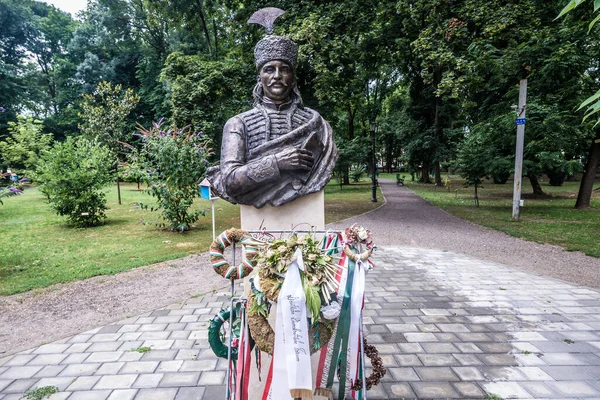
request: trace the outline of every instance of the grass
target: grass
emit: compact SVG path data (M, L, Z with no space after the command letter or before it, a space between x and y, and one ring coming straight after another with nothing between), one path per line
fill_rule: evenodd
M33 390L27 391L20 399L35 400L40 400L51 397L51 395L59 392L58 388L54 386L43 386L45 387L40 387Z
M450 175L450 187L439 187L429 184L423 184L409 181L411 176L407 174L406 185L424 199L454 215L477 224L498 230L513 236L540 243L545 243L560 246L569 251L581 251L590 256L600 257L600 191L595 191L592 198L592 208L587 210L575 210L574 206L580 182L566 182L560 187L554 187L543 181L541 183L546 196L534 196L528 180L524 178L523 191L524 205L521 209L520 221L512 220L512 203L513 181L500 185L487 182L483 184L483 189L479 189L480 207L474 207L474 187L464 188L462 179ZM382 177L395 179L395 174L382 174Z
M26 190L22 195L4 199L4 206L0 205L0 296L12 294L50 286L57 283L79 280L100 275L110 275L144 265L170 260L206 251L212 241L212 226L209 201L197 199L193 208L207 209L207 216L200 219L190 231L183 234L157 228L158 214L139 209L136 204L140 201L148 202L151 198L138 190L134 184L124 184L121 189L122 205L117 204L116 186L107 192L108 206L107 219L104 225L92 228L74 228L68 225L65 218L54 215L43 196L36 188ZM335 221L370 210L380 203L370 203L370 185L358 184L341 188L333 183L325 188L326 222ZM219 199L215 204L216 228L217 233L229 228L239 226L239 207Z

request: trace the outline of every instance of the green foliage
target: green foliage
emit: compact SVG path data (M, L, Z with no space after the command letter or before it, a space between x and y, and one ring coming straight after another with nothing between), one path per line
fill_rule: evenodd
M539 156L540 160L540 165L544 173L548 175L550 185L555 186L561 186L568 175L573 175L577 172L583 172L583 166L579 160L566 160L564 154L557 152L541 152Z
M79 127L84 136L92 140L96 139L116 153L121 142L126 141L128 138L126 119L139 102L140 98L130 89L123 90L122 85L118 84L114 86L109 82L103 81L98 84L95 92L92 94L87 94L83 96L82 111L79 115L83 121Z
M17 115L17 122L8 122L9 128L8 130L9 134L5 141L0 141L0 157L12 167L14 173L32 178L35 170L39 162L41 152L48 149L52 142L52 134L43 134L42 131L43 126L41 121L29 116Z
M192 224L198 220L200 216L204 215L204 210L191 210L194 199L199 193L199 184L203 178L208 164L207 158L212 154L209 140L202 136L202 132L196 133L189 127L181 129L176 127L166 131L161 127L162 122L152 124L151 129L140 129L144 139L142 154L145 164L145 169L149 172L147 193L157 199L157 206L141 204L142 208L159 211L164 222L159 226L168 226L171 230L183 232L190 229Z
M82 138L68 138L65 142L56 144L52 149L45 152L39 165L37 176L42 185L42 190L47 196L51 207L58 215L67 216L69 222L78 227L85 227L97 225L105 219L106 197L102 189L106 187L114 177L110 169L112 157L109 149L96 141L92 141Z
M243 64L236 60L218 61L209 61L200 56L187 56L180 53L171 53L167 59L162 74L162 79L170 89L174 124L181 126L191 125L195 131L201 131L215 143L219 143L225 122L234 115L250 108L252 103L251 91L255 83L255 75L253 66Z
M481 186L483 179L487 174L486 166L487 160L485 156L486 150L481 137L475 134L469 134L458 151L455 168L465 180L465 186L473 186L475 190L475 201L477 206L479 206L478 189Z
M43 387L39 387L35 389L27 391L20 399L33 400L42 400L49 397L54 394L59 392L58 388L54 386L45 386Z

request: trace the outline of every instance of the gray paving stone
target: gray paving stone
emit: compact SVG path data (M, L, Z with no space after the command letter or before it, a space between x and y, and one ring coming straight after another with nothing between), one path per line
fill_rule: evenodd
M85 391L75 392L67 399L72 400L106 400L110 396L111 392L110 390L94 390L92 391Z
M174 400L177 394L177 388L157 388L155 389L140 389L134 400ZM219 397L214 397L215 400L219 399Z
M583 396L587 397L592 396L600 396L600 392L589 385L585 382L581 381L559 381L555 382L548 382L547 385L557 391L560 395L572 397Z
M123 352L119 351L112 351L110 352L100 352L92 353L86 358L85 363L101 363L114 362L118 361L123 354Z
M35 379L18 379L13 381L5 388L1 391L6 394L17 393L21 394L27 391L28 389L33 388L33 385L38 381Z
M118 340L121 335L121 333L99 333L94 335L87 341L92 343L97 342L112 342Z
M504 354L479 354L478 356L485 364L493 366L515 366L519 364L514 357L510 355Z
M388 370L391 375L396 382L415 381L421 380L413 368L406 367L404 368L389 368Z
M451 384L459 394L461 398L472 399L485 398L486 395L477 384L470 382L456 382Z
M0 380L0 394L4 388L10 385L13 381L12 379L10 380Z
M216 360L201 360L193 361L187 360L183 362L183 363L180 369L181 372L188 372L205 371L214 370L216 366Z
M12 357L7 360L3 365L7 367L21 366L25 366L26 365L32 360L36 357L36 355L28 354L20 354Z
M43 345L33 350L34 355L35 354L55 354L64 352L64 351L70 347L70 344L58 344L52 343L50 344Z
M159 365L159 361L137 361L135 362L129 362L125 363L119 372L123 374L133 373L142 374L146 374L153 373Z
M453 388L449 383L443 382L412 382L411 385L414 391L419 397L424 398L459 398L460 396Z
M42 368L39 372L34 375L35 379L36 378L55 377L67 367L64 365L60 365L56 366L46 366Z
M115 333L120 332L120 330L122 327L122 325L108 325L103 327L97 332L101 334L108 333Z
M459 351L455 345L451 343L422 343L421 345L426 352L431 354L450 353L458 353Z
M432 367L439 366L456 366L461 365L457 359L454 355L448 354L417 354L418 357L423 365Z
M27 379L33 377L37 373L44 367L40 366L17 366L10 368L0 375L0 380L23 379Z
M485 380L485 378L478 368L474 367L468 367L452 367L452 369L458 376L462 381L474 381Z
M542 366L541 369L545 372L549 374L554 379L558 381L568 381L587 380L592 378L582 367L566 366Z
M161 361L158 366L155 372L159 373L160 372L176 372L180 370L182 365L183 365L183 360L174 360L172 361Z
M163 373L154 373L152 374L141 374L135 382L132 387L135 388L157 388L164 375Z
M223 385L226 377L226 371L205 371L207 372L202 372L200 376L200 380L198 381L198 385L202 386L219 385Z
M95 386L93 390L114 389L127 389L131 388L134 382L138 377L138 375L132 374L125 375L103 375Z
M422 381L448 381L446 382L454 381L458 381L461 379L448 367L414 367L415 370Z
M225 386L206 386L205 389L202 399L203 400L220 399L225 398L225 392L226 394Z
M77 377L72 380L70 385L66 388L66 391L74 392L77 391L84 391L91 390L93 388L100 378L99 376L83 376L81 377Z
M88 344L89 348L86 349L86 351L91 353L98 352L111 352L115 351L120 348L123 344L123 343L119 341L114 341L116 342L102 342L92 343Z
M158 385L161 387L175 387L192 386L196 386L199 380L200 373L196 372L187 372L189 373L181 372L175 373L165 373L163 378Z
M55 386L61 391L65 391L66 388L72 383L73 379L68 377L54 377L52 378L43 378L36 382L35 387Z
M74 343L63 352L63 353L67 354L74 353L79 353L86 352L86 350L93 344L89 343Z
M65 369L62 370L59 374L59 376L66 376L75 377L79 376L92 375L100 368L101 364L96 363L94 364L73 364L67 365Z
M91 353L73 353L68 355L68 357L63 360L61 364L67 365L70 364L77 364L82 363L88 358Z
M137 394L138 391L135 389L126 389L122 390L114 390L110 395L107 400L133 400Z
M152 351L145 353L142 358L143 361L164 361L173 360L177 354L177 350L152 350Z
M416 395L408 383L385 383L384 386L387 393L392 396L389 398L398 399L405 399L416 398Z
M125 363L123 362L115 362L113 363L103 363L98 369L95 373L95 375L114 375L118 374Z

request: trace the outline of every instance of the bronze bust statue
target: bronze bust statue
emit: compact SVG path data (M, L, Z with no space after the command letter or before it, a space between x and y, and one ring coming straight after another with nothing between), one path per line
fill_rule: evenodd
M260 208L267 204L279 206L305 195L320 191L331 178L337 157L337 150L335 146L331 127L316 111L304 106L296 82L295 75L298 46L290 39L272 35L274 20L284 12L278 9L268 8L257 11L248 22L259 23L266 27L268 35L257 43L254 51L259 79L253 91L254 104L252 109L231 118L224 126L221 153L220 165L209 169L207 176L215 192L228 201Z

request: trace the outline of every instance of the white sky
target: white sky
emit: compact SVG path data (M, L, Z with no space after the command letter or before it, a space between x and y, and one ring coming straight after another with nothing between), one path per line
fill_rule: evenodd
M85 9L87 5L87 0L42 0L49 4L53 5L57 8L67 12L71 13L74 18L78 12Z

